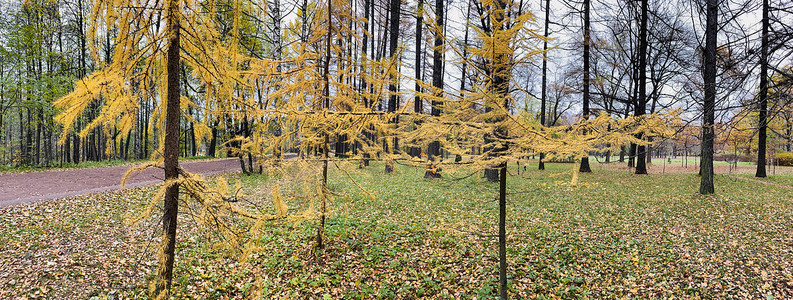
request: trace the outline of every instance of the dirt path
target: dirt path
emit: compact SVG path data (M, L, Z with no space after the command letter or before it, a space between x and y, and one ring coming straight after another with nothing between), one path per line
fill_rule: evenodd
M21 173L14 173L0 174L0 207L61 198L84 194L88 194L111 190L119 189L122 177L131 166L118 166L114 167L108 167L62 170ZM188 162L179 163L188 172L198 173L206 175L239 170L240 166L236 158L215 160ZM150 168L129 178L125 187L129 188L159 183L164 176L162 169Z

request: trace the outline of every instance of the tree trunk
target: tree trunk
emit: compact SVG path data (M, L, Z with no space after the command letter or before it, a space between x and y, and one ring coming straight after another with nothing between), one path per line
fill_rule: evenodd
M77 165L80 161L80 148L81 143L79 135L75 134L72 134L73 141L72 154L72 162Z
M767 109L768 101L767 97L768 91L768 59L769 51L768 47L769 15L769 0L763 0L762 17L762 33L761 50L760 73L760 82L759 93L760 109L758 117L759 121L757 167L755 176L762 178L766 177L767 128Z
M700 171L700 187L699 192L702 194L714 194L714 185L713 156L715 107L716 85L716 54L717 48L717 17L718 13L717 0L707 0L706 7L707 16L706 23L706 44L704 58L703 74L705 89L703 111L702 134L701 152Z
M399 33L401 0L390 0L390 16L389 51L392 62L391 63L391 68L396 68L396 65L400 58L397 52ZM389 95L390 95L388 103L387 112L391 113L396 112L398 104L397 83L399 76L393 70L389 70ZM398 139L393 136L390 148L386 142L386 152L394 153L398 152ZM387 162L385 168L385 172L389 173L393 171L393 162ZM393 116L388 122L396 124L398 121L398 116Z
M44 165L48 167L50 166L50 162L52 159L53 150L51 146L52 134L51 130L49 130L50 127L49 122L50 118L48 115L48 120L44 127L44 133L43 131L44 139L43 143L44 149Z
M164 199L163 226L163 236L161 252L158 257L159 263L155 287L153 293L154 299L170 299L170 290L172 281L177 223L179 192L179 185L172 182L178 179L179 169L178 161L179 149L180 109L180 22L180 0L172 0L167 2L166 16L168 36L167 63L167 83L164 149L164 168L166 187Z
M124 160L128 160L129 158L129 153L130 141L132 138L131 132L127 137L125 141L125 142L122 155Z
M211 135L210 140L208 146L207 155L211 157L216 157L216 147L218 135L218 131L219 121L216 120L213 125L211 129Z
M639 78L638 87L638 101L635 107L635 117L640 120L645 114L647 104L646 93L646 73L647 41L648 31L647 33L648 5L648 0L641 0L641 11L639 51L638 55L639 60L638 73ZM645 145L637 145L637 154L635 174L647 174L646 163L646 155L648 155ZM637 138L642 139L641 134Z
M549 18L550 14L550 0L546 0L545 3L544 36L546 38L543 42L543 55L542 72L541 95L540 122L541 126L547 126L546 121L546 112L547 90L547 73L548 45L547 38L549 37L549 26L550 22ZM544 160L545 156L545 153L540 153L539 156L538 170L545 170L545 164Z
M420 95L422 91L421 84L422 76L421 57L422 49L423 17L424 11L423 7L424 5L423 0L419 0L417 5L416 24L416 32L415 37L416 41L415 50L415 83L414 112L420 115L423 111L423 101ZM414 157L420 157L421 151L421 147L411 147L409 154Z
M466 23L464 36L462 48L463 53L463 57L468 57L469 29L470 27L468 23L471 19L470 15L471 13L471 0L467 1ZM467 64L468 60L464 59L462 63L461 78L461 84L460 89L461 97L463 97L466 90L467 68Z
M583 23L584 27L583 59L583 119L585 120L589 119L590 111L590 43L590 0L583 0L584 8L583 13L584 17ZM589 161L587 156L583 156L581 160L579 172L591 172Z
M500 299L507 299L508 295L507 279L506 242L506 186L507 164L503 163L500 169L499 180L499 230L498 234L499 244L499 277Z
M360 85L362 90L369 92L362 94L363 101L366 108L371 109L371 100L368 98L371 93L371 85L366 79L365 73L369 71L368 64L369 56L368 58L369 34L363 34L361 64L361 72ZM370 22L370 16L373 16L373 5L371 4L372 0L364 0L364 16L363 31L374 35L373 30L374 27L373 22ZM363 153L363 159L358 167L368 166L370 157L369 153L363 150L363 145L368 142L369 144L374 139L373 135L368 130L363 133L365 142L357 143L360 147ZM371 55L374 55L374 49L372 46ZM371 45L374 46L374 40L372 40ZM368 29L370 24L372 29Z
M71 163L71 140L67 135L67 137L64 141L62 148L63 156L63 160L67 163Z
M496 45L492 45L494 52L493 59L489 62L486 71L488 75L493 77L491 89L498 95L497 99L503 99L503 102L498 102L488 103L485 110L487 112L492 111L494 106L499 105L503 107L502 111L509 111L509 103L507 99L509 88L511 70L511 66L507 56L503 51L496 51ZM494 28L488 33L492 35L498 33L503 30L509 29L509 22L506 22L508 17L507 10L508 4L503 0L498 0L494 2L495 7L494 12ZM502 155L502 151L506 150L507 145L502 143L494 144L495 138L502 136L506 133L503 128L496 127L492 133L484 135L485 144L492 144L488 148L490 152L488 156L495 157ZM485 178L491 182L499 182L499 167L493 168L485 169ZM496 124L502 121L505 116L500 115L488 120L488 123Z
M630 143L629 147L628 156L629 156L628 161L628 167L631 168L635 167L636 164L635 164L637 145L634 143Z
M326 216L326 208L328 195L327 186L327 177L329 153L328 144L328 137L325 133L322 149L323 165L322 182L320 200L320 217L318 229L316 237L316 245L317 249L324 249L324 228ZM332 25L331 18L332 20L331 0L328 0L327 8L328 22L328 30L326 38L326 49L323 74L324 84L324 94L323 109L330 109L330 85L329 68L331 53Z
M26 152L24 159L25 165L30 165L31 163L31 158L32 160L31 154L33 146L32 135L31 118L30 108L26 108L27 133L26 134L26 143L25 147L26 149L25 154Z
M320 217L316 239L316 249L324 249L324 226L326 222L327 201L328 197L327 182L328 162L329 158L328 153L328 138L326 134L324 141L322 158L323 156L322 182L320 200Z
M440 116L442 103L441 100L444 94L443 68L444 28L444 0L435 0L435 21L433 59L433 99L431 102L431 116ZM429 144L427 153L430 164L429 169L425 171L425 178L440 178L441 175L435 161L440 161L440 141L434 141Z
M190 156L196 156L197 148L196 143L196 139L194 121L190 123L189 135L190 149ZM192 117L192 106L189 110L189 111Z
M23 123L25 119L23 116L23 108L21 104L21 98L18 102L18 116L19 126L18 124L19 132L19 150L20 160L16 165L24 165L26 156L26 147L24 141L24 130L26 127Z

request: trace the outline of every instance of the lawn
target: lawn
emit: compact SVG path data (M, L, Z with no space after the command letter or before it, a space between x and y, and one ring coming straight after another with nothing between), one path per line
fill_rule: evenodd
M793 298L793 188L788 177L772 177L774 185L737 176L716 176L716 196L696 195L700 178L689 173L641 176L594 166L593 174L581 174L579 186L570 186L570 174L548 177L570 169L571 164L548 164L547 171L536 171L533 163L527 173L511 167L508 183L508 266L510 293L513 298L688 298ZM364 170L330 168L329 189L335 194L326 228L329 241L325 250L312 252L316 221L271 221L249 243L257 250L245 255L219 249L217 232L196 225L186 213L180 221L174 291L177 298L283 298L484 298L497 296L497 217L496 187L475 175L459 180L424 180L424 170L400 165L394 174L383 174L383 165L375 164ZM155 189L150 187L0 209L0 298L24 297L125 299L144 297L147 278L155 267L153 231L159 226L156 215L133 226L124 223L142 211ZM271 176L230 174L226 178L241 185L247 199L269 205L267 184L278 178ZM298 204L290 203L291 214L299 214ZM371 199L357 185L376 196ZM467 175L462 169L457 177Z

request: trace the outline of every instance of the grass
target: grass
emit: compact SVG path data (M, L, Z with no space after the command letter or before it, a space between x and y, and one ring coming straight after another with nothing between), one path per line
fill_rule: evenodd
M548 170L520 172L513 166L508 183L508 253L510 294L514 298L728 298L793 298L793 218L790 179L782 176L776 185L717 175L715 196L698 196L699 177L689 174L639 176L597 168L590 174L581 174L579 186L569 186L570 175L547 176L569 170L571 164L548 164ZM497 296L496 224L497 203L493 201L497 188L475 175L461 180L424 180L422 169L399 166L394 174L383 174L383 165L375 164L364 170L346 169L360 186L377 197L370 199L341 170L331 167L328 186L335 195L326 227L328 242L326 250L312 252L316 221L272 221L250 242L258 249L241 262L238 255L215 248L221 237L196 225L184 213L180 227L174 290L177 298L283 298L352 299L363 298L487 298ZM0 267L24 265L11 275L0 272L0 298L30 296L86 298L91 297L137 298L145 295L145 280L156 265L149 236L158 223L156 216L137 226L125 226L122 221L140 212L153 187L2 209L0 231ZM261 175L248 176L228 175L229 181L240 183L249 199L269 204L267 184L279 178ZM63 255L64 245L82 245ZM294 215L298 204L289 202Z
M750 179L777 185L788 186L793 186L793 176L787 175L775 175L773 171L769 169L767 172L767 178L758 178L754 177L754 174L736 174L736 176L740 176L744 178L750 178Z

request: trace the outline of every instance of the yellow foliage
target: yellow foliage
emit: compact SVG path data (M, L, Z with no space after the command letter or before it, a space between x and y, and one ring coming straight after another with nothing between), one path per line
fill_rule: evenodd
M359 69L355 58L347 56L347 47L353 47L363 20L352 17L351 2L336 0L320 5L312 3L310 24L287 23L286 38L297 34L299 26L306 25L308 35L286 47L287 58L278 60L248 56L242 48L241 31L250 30L242 18L251 6L234 0L229 14L218 13L215 1L183 0L181 56L192 81L199 81L205 92L200 99L182 96L181 111L200 111L201 120L187 113L181 114L194 125L197 140L211 136L210 124L216 122L221 128L256 120L252 135L235 137L225 143L236 154L247 154L270 159L259 163L265 173L280 175L269 191L275 214L244 205L244 193L221 177L211 184L198 176L181 171L179 179L165 182L139 220L153 213L167 186L179 185L188 196L179 201L198 207L193 218L201 224L213 228L222 239L216 248L246 254L256 247L245 239L278 218L298 222L326 216L332 197L323 177L329 162L340 162L339 153L330 156L328 144L343 137L351 145L359 145L356 154L348 153L351 160L376 159L391 165L397 162L419 166L443 167L445 172L453 172L462 166L467 170L489 169L541 152L550 157L579 158L605 144L615 147L629 143L647 143L636 137L670 136L665 115L651 115L638 118L615 119L605 114L565 126L545 127L531 117L510 112L515 103L508 91L514 66L538 60L542 53L537 44L542 38L534 29L534 17L531 13L507 14L500 0L482 0L491 27L475 32L479 47L469 48L470 58L476 83L460 97L433 93L421 94L420 99L439 102L443 114L434 116L412 111L412 99L393 112L381 112L376 109L389 95L383 90L393 80L400 80L399 61L391 58L378 61L365 58ZM98 71L77 81L75 90L55 103L62 110L57 119L68 133L89 105L97 103L102 112L79 133L84 136L96 128L113 128L122 132L121 138L133 129L140 99L150 99L154 104L151 127L161 133L165 113L166 67L162 44L165 32L149 30L162 20L158 8L147 2L131 2L129 8L121 9L118 1L94 0L92 18L107 28L119 28L119 34L112 60L103 62ZM438 158L411 158L403 151L390 151L397 143L401 146L425 148L437 140L449 154L465 157L461 162L444 161ZM291 161L275 157L286 149L298 149L300 156ZM227 35L222 34L216 19L221 15L232 25ZM159 164L152 162L128 170L122 184L130 174ZM573 185L577 184L578 174L576 168L572 169ZM234 229L231 223L249 228L249 232ZM345 167L347 178L362 189ZM162 152L161 147L151 157L157 161ZM357 88L349 82L361 82L364 88ZM89 35L97 39L97 29L93 28ZM162 147L164 136L160 133L158 146ZM295 208L291 216L287 202ZM98 50L91 50L99 62ZM299 16L309 16L308 12L300 11ZM420 82L430 92L430 85Z
M272 200L274 207L275 207L277 212L275 217L278 218L282 218L286 216L288 212L288 209L286 203L280 193L280 189L276 186L277 187L273 188L272 195Z

